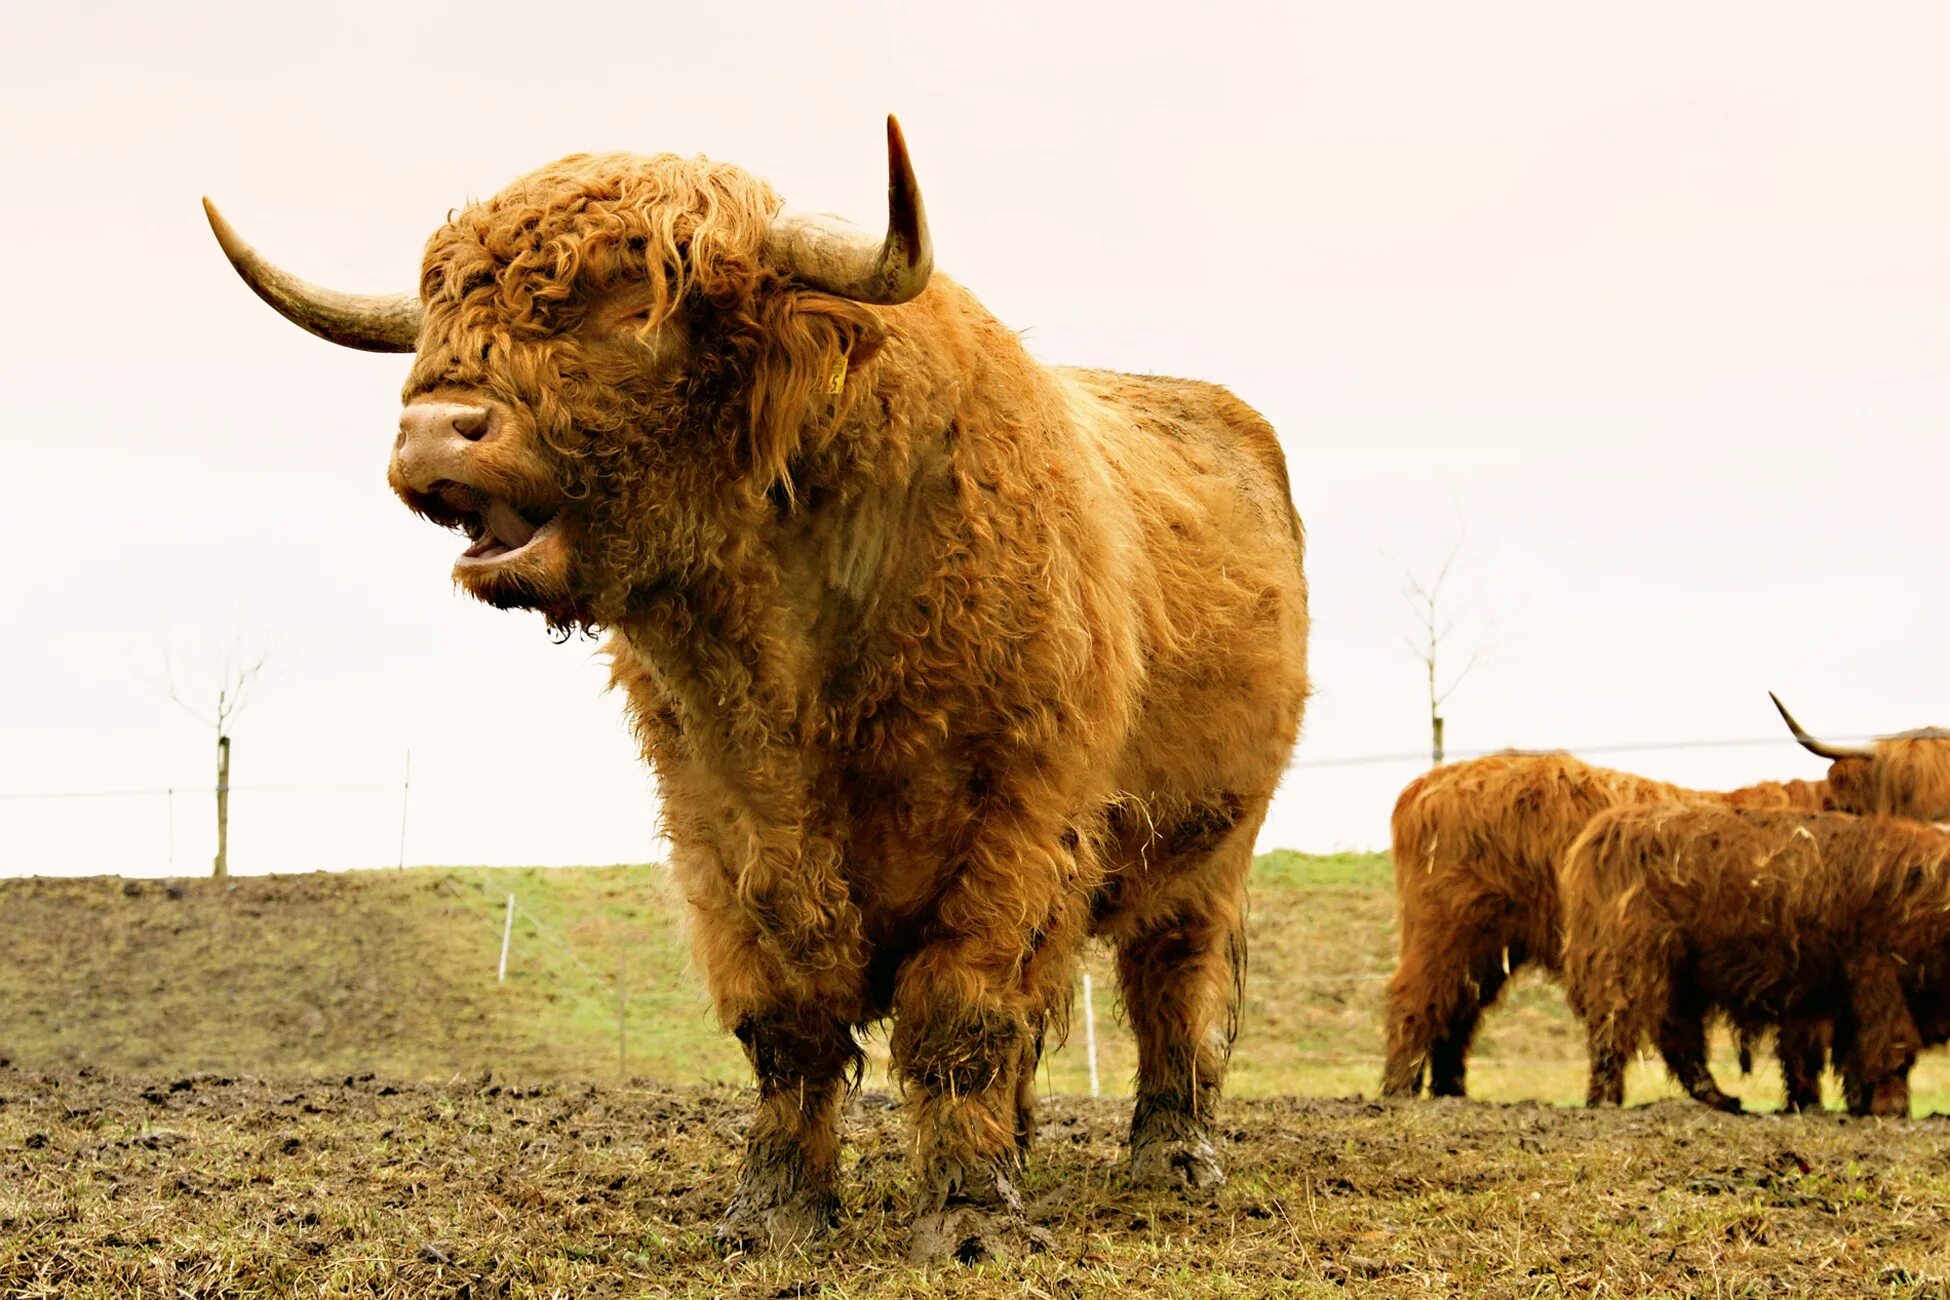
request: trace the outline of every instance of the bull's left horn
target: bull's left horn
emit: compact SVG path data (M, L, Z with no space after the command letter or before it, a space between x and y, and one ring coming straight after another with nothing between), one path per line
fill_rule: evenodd
M416 348L424 311L418 298L412 295L353 295L326 289L298 278L268 262L236 233L207 196L202 202L213 233L235 270L257 295L287 319L313 334L343 346L372 352L413 352Z
M767 264L816 289L855 301L875 305L897 305L917 297L927 285L932 271L932 247L920 192L897 119L887 118L889 221L885 238L880 240L834 217L782 209L774 218L765 239L763 256Z
M1770 691L1769 696L1796 740L1803 748L1816 755L1833 761L1854 757L1872 757L1874 753L1873 746L1845 746L1826 743L1814 737L1801 727L1776 694Z

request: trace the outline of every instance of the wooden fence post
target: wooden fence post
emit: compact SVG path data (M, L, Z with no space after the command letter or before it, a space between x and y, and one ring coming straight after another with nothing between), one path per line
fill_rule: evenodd
M213 874L215 878L226 878L228 873L227 852L227 825L231 740L226 734L218 737L218 768L216 792L217 814L217 846Z

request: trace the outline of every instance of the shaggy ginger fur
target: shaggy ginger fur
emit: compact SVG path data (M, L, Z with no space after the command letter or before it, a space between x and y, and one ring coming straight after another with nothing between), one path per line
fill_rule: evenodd
M1243 970L1243 887L1256 832L1296 736L1307 688L1302 536L1278 443L1264 419L1224 389L1195 381L1043 367L966 292L940 274L909 304L874 308L811 291L760 259L777 194L739 169L670 155L568 157L459 212L429 240L420 286L426 314L404 398L424 415L438 402L492 411L491 436L438 447L460 467L435 482L395 461L393 485L415 511L481 536L548 519L551 541L456 574L482 600L540 611L557 630L600 629L662 799L697 956L722 1021L743 1042L760 1087L742 1175L719 1232L734 1243L793 1241L826 1228L838 1210L839 1103L861 1059L856 1033L886 1016L913 1128L917 1254L969 1256L1025 1229L1013 1180L1032 1127L1033 1076L1046 1033L1060 1031L1079 946L1091 931L1112 939L1140 1056L1130 1162L1140 1183L1205 1187L1222 1180L1209 1135Z
M1710 797L1741 806L1820 808L1825 791L1819 782L1762 783L1716 796L1582 762L1566 753L1510 753L1490 755L1437 768L1412 781L1398 798L1391 822L1401 957L1388 991L1384 1096L1413 1096L1426 1073L1432 1096L1463 1096L1466 1058L1481 1013L1494 1003L1509 977L1532 962L1556 976L1562 940L1557 875L1566 848L1596 813L1618 805ZM1783 1055L1800 1061L1799 1046Z
M1671 1072L1690 1094L1709 1105L1737 1108L1717 1087L1705 1063L1704 1008L1717 1004L1749 1019L1834 1019L1836 1054L1856 1113L1905 1114L1908 1107L1907 1072L1923 1042L1943 1040L1950 1015L1950 837L1932 826L1886 817L1744 811L1697 802L1614 809L1595 817L1568 852L1562 880L1566 932L1564 974L1571 1004L1585 1021L1591 1052L1590 1104L1619 1104L1627 1059L1648 1039L1655 1040Z

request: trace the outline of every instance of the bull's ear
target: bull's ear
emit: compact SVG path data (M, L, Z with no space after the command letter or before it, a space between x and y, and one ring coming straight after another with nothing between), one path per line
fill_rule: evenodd
M756 324L762 343L749 388L748 427L752 462L782 476L793 455L826 437L863 390L865 368L880 350L885 338L883 325L874 310L840 298L790 287L762 296L755 305Z

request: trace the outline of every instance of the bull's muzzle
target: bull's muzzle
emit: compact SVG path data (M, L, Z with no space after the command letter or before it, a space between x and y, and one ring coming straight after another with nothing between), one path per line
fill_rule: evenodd
M467 466L478 446L496 433L499 420L493 407L423 399L404 407L394 450L394 469L397 483L421 494L434 495L446 484L472 481Z

